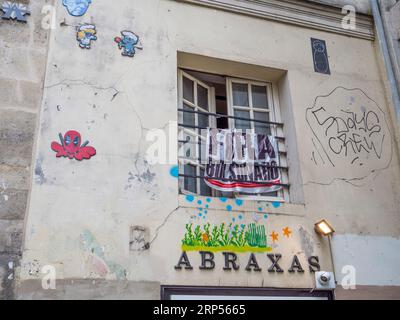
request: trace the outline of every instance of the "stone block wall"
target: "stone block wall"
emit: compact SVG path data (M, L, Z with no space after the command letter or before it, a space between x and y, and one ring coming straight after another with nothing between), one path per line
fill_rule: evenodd
M17 2L27 4L31 12L27 17L27 23L9 20L0 19L0 299L14 299L14 287L22 249L23 227L31 180L32 153L35 140L37 123L40 110L46 66L49 30L42 27L42 19L46 16L42 12L43 7L52 4L53 0L18 0Z

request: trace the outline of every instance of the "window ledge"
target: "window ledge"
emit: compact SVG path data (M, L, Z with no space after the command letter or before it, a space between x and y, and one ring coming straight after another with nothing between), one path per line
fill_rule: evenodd
M280 200L272 201L243 200L230 198L220 198L201 196L179 194L179 207L186 208L194 208L198 211L201 209L200 213L205 211L219 211L224 214L227 212L250 212L260 214L274 214L281 215L302 216L306 216L306 206L303 204L294 204L286 202L281 202Z

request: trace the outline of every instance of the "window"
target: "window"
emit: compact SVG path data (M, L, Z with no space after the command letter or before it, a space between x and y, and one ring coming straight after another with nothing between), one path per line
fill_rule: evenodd
M272 91L270 84L234 79L228 79L228 87L230 100L228 100L230 108L229 109L231 115L235 117L235 119L231 119L230 127L243 130L252 129L257 133L271 135L271 126L261 122L249 121L252 120L263 121L267 122L271 120L270 113L271 111L269 106L272 105L271 97L268 93ZM242 120L246 118L250 120Z
M210 112L215 112L215 102L212 98L213 89L201 81L192 76L180 70L179 74L180 86L180 105L179 122L184 124L183 128L179 133L180 144L184 144L184 148L180 148L179 161L179 171L184 173L182 189L187 193L211 196L212 192L211 190L200 177L204 176L205 167L201 163L201 154L206 151L201 149L205 142L206 137L201 135L201 128L215 127L214 121L205 113Z
M179 70L178 74L179 102L178 110L179 114L179 153L180 193L207 196L249 199L283 201L287 199L288 185L288 177L284 165L286 161L282 125L280 121L279 108L273 98L273 87L271 83L229 77L190 70ZM272 136L278 141L279 165L283 189L274 192L254 194L250 195L242 192L223 192L211 188L204 182L205 164L200 161L205 158L207 135L202 130L207 128L252 130L256 134Z

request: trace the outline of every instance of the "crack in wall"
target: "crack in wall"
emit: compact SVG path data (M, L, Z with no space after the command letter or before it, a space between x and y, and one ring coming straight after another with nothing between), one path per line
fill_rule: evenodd
M46 89L51 89L60 86L68 86L66 87L75 86L88 86L97 90L104 91L114 90L114 95L112 96L111 101L113 101L118 94L122 92L116 88L116 86L120 80L119 80L113 85L106 87L99 86L95 84L78 79L65 79L57 83L49 85L44 87Z
M180 205L173 210L166 216L161 224L156 228L154 237L150 240L149 245L151 248L151 245L158 237L160 230L165 226L168 221L173 215L174 214L180 209ZM140 252L139 255L141 254Z

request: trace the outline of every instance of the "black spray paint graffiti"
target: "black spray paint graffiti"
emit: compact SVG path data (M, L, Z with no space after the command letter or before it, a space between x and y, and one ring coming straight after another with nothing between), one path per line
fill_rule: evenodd
M326 96L317 96L313 107L306 110L306 119L314 135L312 139L313 147L311 158L316 166L321 166L329 165L334 168L332 178L359 179L368 175L372 172L387 167L390 162L392 154L392 147L391 136L384 113L380 107L360 89L348 89L339 86Z

